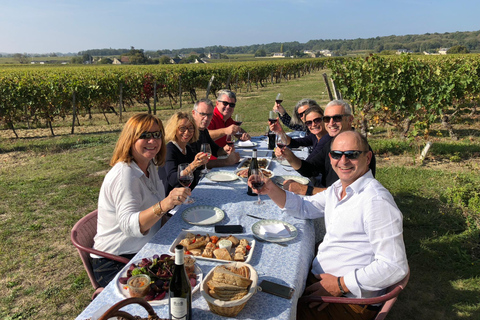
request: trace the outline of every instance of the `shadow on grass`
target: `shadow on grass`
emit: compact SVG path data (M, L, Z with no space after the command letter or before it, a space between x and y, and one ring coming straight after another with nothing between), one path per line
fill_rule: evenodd
M409 283L406 289L399 297L392 314L392 319L480 319L480 292L478 282L478 257L471 253L478 247L478 232L468 232L464 218L457 210L449 208L439 200L420 197L409 194L396 194L395 199L404 216L404 237L411 273Z

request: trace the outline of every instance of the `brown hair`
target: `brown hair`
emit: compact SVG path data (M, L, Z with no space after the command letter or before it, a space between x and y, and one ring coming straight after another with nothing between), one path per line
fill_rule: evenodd
M161 148L153 160L157 166L162 166L165 162L166 154L165 133L163 125L160 119L152 115L144 113L140 113L133 116L127 121L118 139L110 162L110 166L114 166L117 162L125 162L129 164L134 160L132 152L132 148L134 144L139 138L142 133L148 131L154 124L158 125L162 134L161 138L162 142Z
M199 137L199 131L195 121L191 113L183 112L178 112L173 114L169 120L165 128L166 135L165 138L168 141L176 141L176 134L180 120L185 119L189 121L193 125L194 129L194 133L192 137L188 143L192 143L197 141Z

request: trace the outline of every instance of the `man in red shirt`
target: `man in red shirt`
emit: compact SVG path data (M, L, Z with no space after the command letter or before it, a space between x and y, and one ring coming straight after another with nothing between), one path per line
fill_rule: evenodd
M217 97L216 108L215 106L213 117L208 128L210 136L214 140L216 144L223 148L226 144L226 135L235 135L242 141L250 140L250 135L243 130L231 117L234 111L236 104L236 96L234 92L226 89L218 91Z

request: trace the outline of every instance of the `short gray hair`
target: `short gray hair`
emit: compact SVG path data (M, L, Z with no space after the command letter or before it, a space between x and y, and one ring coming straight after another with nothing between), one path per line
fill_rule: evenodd
M197 111L198 107L199 104L201 103L205 103L205 104L213 109L214 107L213 103L210 99L206 98L203 98L195 102L193 109L193 110Z
M230 98L235 100L235 102L237 101L235 92L232 91L227 89L222 89L217 92L217 100L219 100L222 96L226 95Z
M334 106L339 106L343 107L343 110L344 114L348 115L352 115L352 111L351 107L346 101L342 100L332 100L326 105L325 110L326 111L329 107Z
M298 109L303 106L308 105L309 107L309 109L315 106L316 107L320 108L320 107L316 101L312 99L304 98L297 102L297 103L294 108L294 112L291 123L292 122L294 124L302 124L303 126L303 123L299 116L298 115Z

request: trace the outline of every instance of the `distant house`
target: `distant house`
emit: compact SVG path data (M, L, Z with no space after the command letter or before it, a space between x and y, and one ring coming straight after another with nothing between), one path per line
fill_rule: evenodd
M446 55L449 48L440 48L438 52L440 55Z
M206 56L210 59L219 59L221 58L219 53L208 53Z
M303 53L313 58L315 58L317 53L317 51L308 50L304 50Z
M116 58L113 58L113 60L112 64L117 65L121 65L122 64L121 61Z
M195 62L193 63L198 64L200 63L203 64L209 63L208 62L202 59L195 59Z
M411 50L405 49L398 49L396 52L397 55L404 54L413 53Z
M275 58L285 58L285 54L283 53L273 53L272 57Z
M332 51L328 50L321 50L320 52L323 56L330 57L334 55Z
M129 57L127 56L122 56L120 60L122 64L127 63L129 63Z
M171 58L170 61L171 64L177 64L183 59L179 58Z

